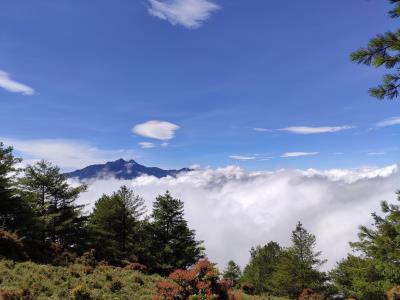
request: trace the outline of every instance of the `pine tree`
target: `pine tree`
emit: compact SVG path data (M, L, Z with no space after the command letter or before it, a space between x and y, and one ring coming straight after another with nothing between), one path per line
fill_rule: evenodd
M313 290L320 291L323 289L323 284L326 280L325 274L319 271L319 267L326 262L320 259L321 252L315 252L316 242L316 238L306 230L299 221L291 236L292 246L287 249L283 252L280 260L277 266L276 271L273 275L272 281L276 292L281 295L288 296L293 299L299 296L303 289L308 288L312 288Z
M281 258L282 252L283 250L278 243L270 241L266 246L260 247L262 246L253 247L250 252L251 256L250 261L244 270L241 279L241 283L250 283L254 286L256 293L272 293L272 286L271 281L272 275L276 270L278 264Z
M145 252L142 248L142 222L141 218L145 211L144 203L143 199L135 195L133 191L126 186L122 186L119 190L110 196L104 194L95 204L94 209L89 219L89 225L92 235L93 245L99 258L104 259L116 264L121 264L122 260L141 261L141 253Z
M386 201L381 202L381 208L384 216L380 216L375 213L372 214L374 221L373 228L369 228L365 226L360 226L359 241L351 244L354 249L363 253L365 257L375 260L377 268L385 278L393 284L398 284L400 281L400 205L390 204ZM397 199L400 203L400 190L397 193Z
M400 71L399 67L400 61L400 29L395 32L387 32L383 34L380 34L371 40L366 48L361 48L351 54L351 59L352 61L370 66L371 65L377 68L383 66L388 69L396 68L396 72L392 74L388 74L384 76L382 84L375 88L371 88L369 91L370 95L381 100L385 98L392 99L399 97L400 77ZM391 3L395 4L394 9L389 12L390 18L396 18L400 17L400 0L390 0Z
M153 245L155 264L153 267L159 274L166 275L176 268L180 268L184 269L193 264L203 257L203 251L202 242L195 239L195 231L188 228L187 222L184 218L184 205L181 200L173 198L168 191L164 194L157 197L153 205L152 219L153 237Z
M58 243L65 247L76 247L78 238L83 225L84 219L81 214L82 206L74 204L80 193L86 190L86 186L71 187L67 182L67 178L61 174L59 168L46 161L43 160L33 165L28 166L24 171L24 176L20 179L19 188L21 194L30 204L33 209L40 235L39 239L42 245L48 242Z
M239 282L239 281L241 274L241 270L239 266L232 260L231 259L228 263L226 268L223 273L223 278L230 280L233 284L235 287Z
M12 153L13 150L12 147L4 147L4 143L0 142L0 225L12 230L16 230L18 227L17 225L19 220L18 216L20 212L19 210L20 206L20 199L16 196L15 191L15 177L17 170L16 165L22 160L14 157Z

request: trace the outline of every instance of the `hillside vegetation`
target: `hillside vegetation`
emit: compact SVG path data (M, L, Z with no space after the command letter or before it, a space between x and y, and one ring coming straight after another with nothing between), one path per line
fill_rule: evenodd
M16 262L9 260L0 260L0 299L8 300L9 299L78 299L84 300L95 299L122 299L139 300L152 299L156 292L157 283L165 279L158 275L147 275L138 271L113 266L101 265L93 268L82 264L72 264L66 267L38 264L31 262ZM281 298L254 296L246 295L239 291L235 291L235 299L248 300L283 300L286 298Z

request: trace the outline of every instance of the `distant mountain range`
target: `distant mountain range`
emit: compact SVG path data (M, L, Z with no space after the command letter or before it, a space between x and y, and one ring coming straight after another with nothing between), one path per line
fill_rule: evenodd
M86 180L96 178L104 178L115 177L113 178L128 180L136 178L142 175L147 175L154 176L158 178L169 176L175 177L178 174L182 172L187 172L192 170L186 168L175 170L166 170L155 167L147 167L138 163L133 160L125 161L124 159L120 159L115 161L109 162L102 164L91 165L82 169L67 173L64 174L70 178L77 178L80 180Z

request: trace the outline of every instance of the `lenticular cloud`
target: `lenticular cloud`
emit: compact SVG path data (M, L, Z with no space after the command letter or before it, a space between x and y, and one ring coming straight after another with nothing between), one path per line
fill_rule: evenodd
M110 193L124 184L131 186L136 192L144 198L150 211L152 203L156 196L169 190L173 195L185 201L185 213L191 227L195 229L198 238L205 241L206 251L209 258L224 267L227 261L232 259L244 266L249 258L249 250L253 246L274 240L285 246L289 245L291 232L298 220L304 223L307 229L317 236L318 248L323 251L323 256L329 260L325 268L330 268L350 251L348 242L357 239L358 225L371 223L370 212L379 211L380 200L396 201L394 192L400 187L400 173L397 165L381 168L348 169L321 171L313 170L281 170L270 172L248 172L238 167L231 166L219 169L198 169L175 178L169 177L159 179L147 176L143 176L131 181L123 181L112 179L90 181L88 192L81 197L80 201L91 207L96 199L104 193Z

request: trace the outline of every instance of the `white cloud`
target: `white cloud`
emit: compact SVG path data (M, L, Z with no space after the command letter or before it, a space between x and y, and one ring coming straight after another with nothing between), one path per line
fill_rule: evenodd
M0 70L0 88L2 88L10 92L16 93L20 93L24 95L34 95L35 93L34 89L24 84L18 82L12 79L11 76L7 72Z
M257 157L253 156L248 156L236 155L232 155L228 157L235 160L253 160Z
M339 126L331 127L327 126L319 127L296 126L289 127L280 129L282 131L286 131L291 133L300 134L313 134L330 133L337 132L353 128L355 128L351 126L346 125L344 126Z
M283 158L295 157L308 156L318 155L320 153L318 152L287 152L283 154L280 156Z
M400 125L400 117L391 117L393 118L389 118L377 123L376 126L379 127L384 127L396 125Z
M141 148L146 149L150 149L155 147L155 144L150 142L140 142L138 143Z
M303 222L306 228L317 236L317 247L329 261L325 268L331 267L350 251L348 242L357 240L358 225L371 223L370 212L379 211L380 200L385 199L392 202L395 198L394 192L399 188L400 171L398 166L394 165L383 168L341 169L322 171L312 170L282 170L271 172L247 172L240 168L232 166L219 169L203 169L199 168L192 172L182 174L175 178L157 178L144 176L131 181L105 180L96 180L90 183L88 192L82 195L80 203L88 203L90 208L96 199L104 193L110 193L124 184L130 185L138 195L143 196L149 209L156 196L168 190L175 196L183 200L185 204L185 214L191 228L196 230L197 238L205 241L207 255L222 267L232 258L243 266L248 262L250 247L264 244L271 240L275 240L283 246L288 246L290 242L289 237L297 221Z
M169 122L163 121L152 120L147 122L135 125L132 130L136 134L145 137L165 141L173 139L175 136L175 131L181 128L177 125Z
M41 159L45 159L57 165L65 171L72 170L85 167L92 164L103 163L107 161L113 160L121 158L131 159L137 156L132 150L102 150L86 142L73 140L50 139L34 140L20 140L16 139L0 138L0 141L2 141L7 145L13 146L17 153L17 155L21 155L25 163L32 163Z
M221 8L211 0L163 0L165 1L157 0L149 0L150 8L149 6L148 12L153 16L169 22L174 25L181 25L185 27L190 29L194 29L200 27L204 21L208 19L213 12L214 12Z
M262 132L271 132L272 130L264 128L258 127L252 129L255 131Z
M167 147L169 144L170 143L164 142L162 144L161 142L161 147Z

